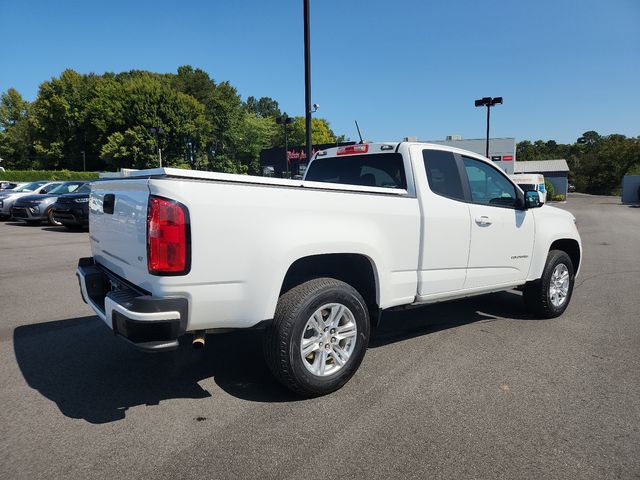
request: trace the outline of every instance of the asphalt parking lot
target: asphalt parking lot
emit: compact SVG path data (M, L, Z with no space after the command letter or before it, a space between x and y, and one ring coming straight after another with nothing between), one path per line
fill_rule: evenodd
M261 355L259 334L248 332L210 336L205 350L194 351L186 341L178 351L155 355L142 354L113 336L81 300L74 272L78 257L89 255L88 234L52 227L31 227L0 221L0 479L65 478L417 478L640 478L640 209L619 204L619 198L573 194L562 207L576 214L586 255L570 308L556 320L537 320L524 312L518 292L507 292L385 315L357 375L338 393L311 401L295 397L271 379Z

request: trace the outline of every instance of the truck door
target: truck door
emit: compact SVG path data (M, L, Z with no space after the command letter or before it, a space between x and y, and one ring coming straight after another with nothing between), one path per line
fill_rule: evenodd
M421 250L418 275L418 300L426 300L460 290L464 287L470 244L470 231L471 227L469 206L466 202L462 181L464 172L460 164L451 151L439 150L416 145L412 147L411 153L415 167L415 178L420 196L420 203L422 211Z
M528 273L534 241L534 220L532 212L517 208L516 187L504 174L490 164L470 157L462 156L466 178L470 190L471 241L467 274L464 289L469 289L486 287L488 289L502 285L517 283L524 280Z

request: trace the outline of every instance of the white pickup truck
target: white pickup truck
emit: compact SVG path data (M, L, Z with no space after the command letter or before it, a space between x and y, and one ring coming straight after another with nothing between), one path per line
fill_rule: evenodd
M372 327L377 326L382 310L441 301L515 288L522 289L525 303L535 315L550 318L563 314L569 303L582 254L580 237L572 214L540 203L537 191L524 192L488 160L470 152L444 146L415 142L359 144L317 152L301 181L172 169L137 171L127 178L93 183L90 201L90 239L93 257L80 259L77 271L83 298L112 331L140 348L155 351L178 347L178 337L192 332L195 344L204 345L205 334L258 327L265 328L265 358L275 376L286 386L305 396L317 396L336 390L347 382L363 360Z

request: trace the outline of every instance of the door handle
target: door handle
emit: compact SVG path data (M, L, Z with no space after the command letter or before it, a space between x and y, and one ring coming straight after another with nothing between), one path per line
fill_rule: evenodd
M482 216L476 217L476 219L475 220L478 225L483 226L488 226L492 224L492 223L489 217L484 215Z

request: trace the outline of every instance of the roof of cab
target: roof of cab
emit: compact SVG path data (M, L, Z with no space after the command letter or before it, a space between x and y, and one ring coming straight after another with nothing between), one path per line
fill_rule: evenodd
M360 154L375 154L393 152L397 151L400 145L408 145L406 146L418 145L422 147L427 147L436 150L450 151L456 153L465 155L491 163L491 161L478 153L446 145L417 141L405 141L399 142L396 141L392 142L365 142L364 145L368 145L368 151ZM317 153L312 157L312 161L319 157L330 156L337 156L340 149L357 146L362 144L349 145L351 146L333 147L327 149ZM384 145L386 148L382 148Z

